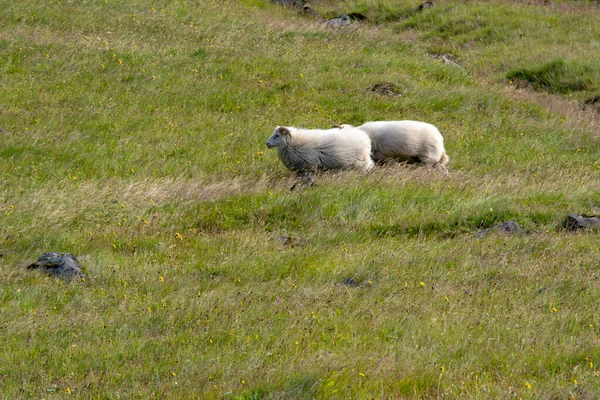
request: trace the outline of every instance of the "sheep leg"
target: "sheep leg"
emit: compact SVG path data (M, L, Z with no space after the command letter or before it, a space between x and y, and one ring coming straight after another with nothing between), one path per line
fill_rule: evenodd
M439 162L437 162L433 164L434 169L435 168L443 174L443 177L447 177L449 174L449 173L446 167Z
M297 178L295 182L290 189L290 191L294 191L298 186L304 186L306 185L310 187L315 186L316 184L310 173L306 172L301 172L303 173L298 173Z

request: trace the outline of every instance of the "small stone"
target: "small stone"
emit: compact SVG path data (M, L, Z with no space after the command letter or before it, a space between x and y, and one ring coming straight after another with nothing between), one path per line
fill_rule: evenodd
M521 231L520 227L516 222L512 221L508 221L500 224L496 226L496 230L502 233L516 233Z
M417 11L423 11L424 9L433 7L435 5L434 2L435 1L430 0L421 4L417 9Z
M319 20L324 20L321 16L317 11L313 9L309 3L304 3L299 12L303 15L315 18Z
M585 100L584 100L583 104L583 108L590 108L600 113L600 95L597 95L592 97Z
M351 22L349 17L346 13L341 15L327 20L327 24L330 26L338 27L351 25L350 24Z
M511 234L521 232L521 228L516 222L512 221L507 221L502 223L495 225L493 227L481 230L474 235L478 238L480 238L493 231L504 234Z
M368 89L370 91L381 95L385 95L390 96L399 95L398 90L398 88L396 84L389 82L380 82L382 83L377 83L370 86Z
M598 104L600 103L600 95L598 95L593 97L592 97L585 100L584 103L585 104L589 105Z
M441 61L446 64L457 67L459 67L463 68L463 67L454 56L444 54L440 56Z
M366 21L368 20L367 16L361 13L355 12L351 12L353 13L349 13L348 16L349 17L351 21L361 22Z
M61 278L66 281L70 281L74 278L87 278L87 276L83 273L79 264L74 255L69 253L45 252L38 258L39 259L26 267L29 269L38 269L50 276Z
M282 245L290 247L297 247L302 246L306 244L305 240L297 236L278 236L277 235L276 240L280 242Z
M553 288L551 287L553 286L546 286L541 288L536 291L536 295L537 293L538 295L543 293Z
M563 224L564 228L571 231L584 230L600 230L600 219L596 216L584 216L573 213L569 213Z
M349 277L340 282L343 284L341 285L347 286L356 287L360 286L360 283L358 281L351 277Z

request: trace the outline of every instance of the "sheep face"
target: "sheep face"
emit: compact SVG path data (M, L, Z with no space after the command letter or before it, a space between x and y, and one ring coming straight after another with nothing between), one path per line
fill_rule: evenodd
M266 144L268 148L279 147L290 140L291 136L290 130L288 128L281 126L277 126L274 131L270 138L268 140Z

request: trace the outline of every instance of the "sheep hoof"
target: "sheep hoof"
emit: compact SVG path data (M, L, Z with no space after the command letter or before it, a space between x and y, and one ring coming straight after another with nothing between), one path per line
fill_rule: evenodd
M436 169L441 172L444 178L448 177L449 173L446 167L440 163L438 162L437 162L432 166Z

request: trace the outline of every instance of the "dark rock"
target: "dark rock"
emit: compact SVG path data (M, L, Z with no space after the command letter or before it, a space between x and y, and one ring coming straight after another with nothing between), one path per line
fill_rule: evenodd
M398 88L396 84L389 82L380 82L382 83L378 83L371 85L368 89L369 91L382 95L386 95L390 96L399 95L398 90Z
M309 3L304 3L302 7L299 12L304 15L316 18L316 19L323 20L322 16L315 10L313 9Z
M427 8L430 8L434 6L434 1L430 1L432 0L428 1L427 1L420 5L417 9L417 11L422 11Z
M571 231L584 230L600 230L600 219L596 216L584 216L573 213L569 213L563 224L564 228Z
M351 22L349 16L346 14L341 14L340 16L332 18L327 20L327 24L330 26L339 27L346 26L350 25Z
M600 95L596 95L598 96L595 96L585 100L584 103L584 104L589 105L600 104Z
M600 113L600 95L599 95L586 99L583 103L583 108L590 108L595 110Z
M351 21L362 22L368 20L368 19L365 15L361 13L353 12L354 13L349 13L348 16Z
M481 230L474 235L478 238L480 238L493 231L504 234L511 234L521 232L521 228L516 222L512 221L507 221L500 224L494 225L493 227Z
M74 278L88 278L82 271L78 262L73 254L66 253L46 252L41 255L38 260L27 266L28 269L38 269L51 276L60 278L66 281L70 281Z
M360 283L356 280L354 278L348 277L341 282L342 285L347 286L356 287L360 286Z
M297 236L278 236L277 235L276 240L280 242L282 245L290 247L297 247L302 246L306 244L305 240Z
M536 294L542 294L547 291L553 288L551 287L553 286L546 286L541 288L536 291Z
M521 231L520 227L516 222L512 221L508 221L500 224L496 226L496 230L499 232L504 233L516 233Z

